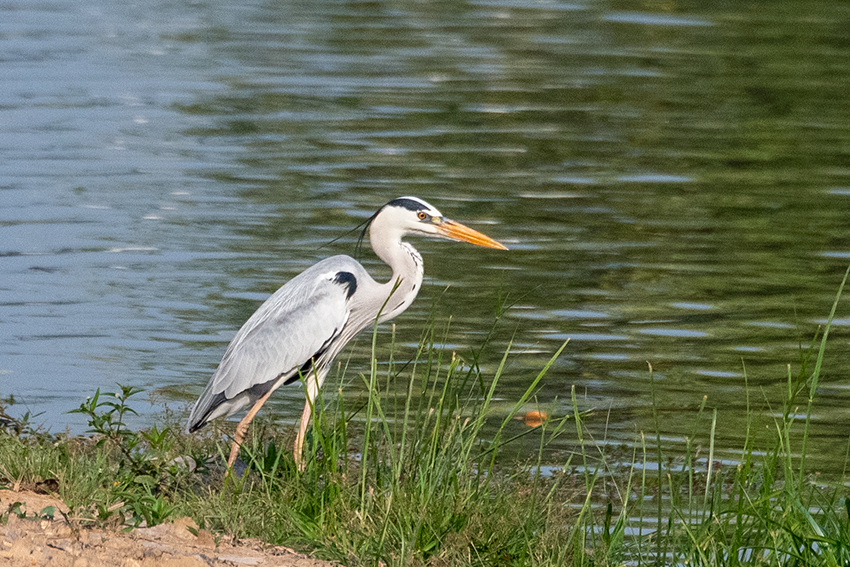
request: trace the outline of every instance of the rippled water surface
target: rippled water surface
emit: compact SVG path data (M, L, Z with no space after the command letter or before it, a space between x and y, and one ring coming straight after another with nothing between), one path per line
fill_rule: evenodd
M509 245L508 254L438 241L415 241L425 258L427 281L416 305L396 320L400 357L410 356L437 297L437 321L453 320L446 341L463 356L480 347L502 307L504 312L482 361L489 371L512 339L514 350L500 395L506 403L515 398L564 339L571 342L546 379L538 400L563 412L574 384L582 409L598 408L590 428L601 442L631 442L639 431L654 431L650 409L651 362L665 437L674 444L690 431L702 397L719 411L718 439L731 451L740 446L749 384L749 404L770 416L818 325L825 322L850 255L850 5L838 2L761 2L757 3L500 1L405 3L351 1L138 3L93 1L82 5L49 1L0 4L0 395L15 397L12 413L32 412L50 429L83 429L81 417L63 414L97 389L127 382L161 394L148 411L183 407L201 391L233 333L270 292L321 257L354 251L355 235L329 245L393 197L413 194ZM825 468L836 443L846 444L850 419L850 373L847 368L850 311L842 301L827 353L812 442ZM298 388L275 395L277 416L291 424L300 412ZM369 340L351 346L352 370L363 369ZM362 259L378 275L387 272L368 252Z

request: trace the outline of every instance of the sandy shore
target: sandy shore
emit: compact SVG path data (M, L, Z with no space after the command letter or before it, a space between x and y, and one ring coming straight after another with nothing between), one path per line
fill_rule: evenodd
M236 546L224 541L217 542L211 533L197 529L197 525L189 518L181 518L170 523L128 531L81 528L66 520L59 511L67 512L67 507L57 498L25 491L0 490L0 508L4 512L13 508L27 513L25 518L20 518L18 513L10 512L8 523L0 528L0 566L101 567L232 567L236 566L311 567L329 567L335 564L315 559L286 548L265 545L258 541L242 540ZM57 509L52 520L40 513L51 505Z

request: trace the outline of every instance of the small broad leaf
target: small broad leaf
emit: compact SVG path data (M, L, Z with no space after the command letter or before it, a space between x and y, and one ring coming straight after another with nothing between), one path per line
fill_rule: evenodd
M151 487L156 486L157 482L155 478L149 475L139 475L134 478L134 483L140 484L144 486Z

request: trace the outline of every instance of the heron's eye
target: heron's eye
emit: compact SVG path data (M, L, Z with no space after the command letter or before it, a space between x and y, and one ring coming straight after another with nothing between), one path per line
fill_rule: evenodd
M421 212L418 212L417 216L419 220L425 220L429 217L428 216L425 212L419 211Z

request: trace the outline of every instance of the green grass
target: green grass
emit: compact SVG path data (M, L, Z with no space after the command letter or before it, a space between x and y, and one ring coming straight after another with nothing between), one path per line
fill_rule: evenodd
M192 516L202 528L232 539L251 537L304 550L350 565L424 566L603 565L850 565L850 506L844 477L821 483L806 464L811 417L830 327L843 289L843 282L826 326L803 354L798 374L789 372L782 410L766 430L760 412L748 411L747 434L735 466L715 467L717 411L703 404L695 415L683 449L675 454L663 447L656 418L656 432L638 435L626 451L595 444L587 432L594 414L581 413L573 390L570 411L516 434L515 417L535 405L535 394L565 343L508 409L493 410L509 351L492 373L483 373L477 363L440 348L435 323L430 325L412 362L400 366L391 358L379 368L374 335L371 369L361 376L369 396L355 404L342 393L347 368L328 379L307 444L306 470L298 472L291 456L291 432L277 433L268 422L260 420L242 451L245 474L227 476L221 465L228 448L217 431L187 437L169 415L150 430L134 431L125 426L137 390L124 386L115 394L97 393L75 410L87 416L93 435L84 439L35 432L25 422L0 414L0 472L6 485L54 491L72 508L67 520L77 525L148 526L183 515ZM568 438L577 448L562 462L547 462L550 443ZM505 448L517 443L534 448L521 463L506 456ZM701 436L709 441L706 459L692 440ZM556 465L557 472L546 475L544 465ZM198 468L184 466L190 457Z

